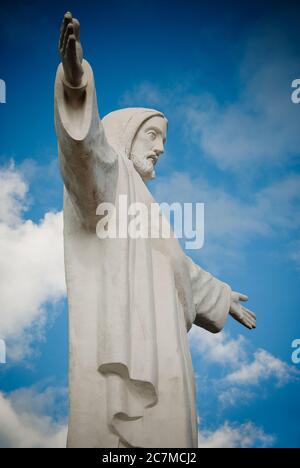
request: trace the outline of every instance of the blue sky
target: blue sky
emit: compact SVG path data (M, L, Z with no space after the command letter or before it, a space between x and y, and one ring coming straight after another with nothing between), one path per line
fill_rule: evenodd
M84 54L94 69L101 117L115 109L128 106L151 106L164 111L169 121L168 142L151 189L159 201L205 202L206 229L204 248L191 255L199 264L250 297L249 305L258 315L258 329L250 333L229 318L224 333L213 337L195 328L191 334L191 346L197 381L200 424L199 446L257 446L300 447L299 365L291 363L292 341L299 337L300 205L300 106L291 102L291 82L300 76L299 7L296 2L263 2L153 1L149 3L115 1L87 2L1 2L0 79L6 80L7 104L0 104L0 258L0 338L7 339L8 363L0 366L0 446L58 446L64 443L67 415L67 318L62 257L62 183L58 172L56 140L53 122L53 86L58 59L57 46L61 17L68 9L80 20Z

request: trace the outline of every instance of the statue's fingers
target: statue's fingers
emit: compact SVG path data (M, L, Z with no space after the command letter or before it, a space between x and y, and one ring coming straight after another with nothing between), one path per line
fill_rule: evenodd
M254 315L251 311L247 312L249 313L249 315L253 321L254 320L256 323L257 319L257 318L255 314Z
M240 303L236 303L234 306L234 308L236 312L239 316L243 317L244 313L243 307Z
M256 318L253 317L253 316L246 312L245 319L251 324L252 328L256 328Z
M80 25L79 21L75 18L73 18L73 21L74 33L77 40L80 41Z
M256 314L247 308L243 306L242 305L243 309L253 318L256 319Z
M253 327L253 320L250 316L244 309L240 304L238 308L232 307L230 312L233 317L239 322L243 325L250 329L254 328Z
M255 329L256 327L257 322L256 318L251 317L251 319L250 319L252 324Z
M250 321L248 321L245 317L240 321L246 328L251 329L252 329L252 325L251 325Z
M253 320L255 319L252 314L248 313L250 312L248 311L245 309L244 308L244 313L245 315L248 319Z
M231 294L232 299L236 301L238 301L239 297L239 293L234 291L232 291Z
M247 297L249 296L239 293L239 300L242 301L248 301L249 298Z
M76 61L76 38L74 34L73 34L69 36L67 45L66 50L66 54L71 63Z
M63 20L63 25L66 30L67 25L72 22L73 16L72 18L72 13L69 11L65 13Z
M66 31L68 26L72 21L72 14L69 12L67 12L64 16L61 27L61 33L60 37L59 48L62 49L64 41Z
M66 32L64 38L64 40L62 50L63 54L66 54L66 51L69 37L74 34L74 28L72 23L70 23L67 27Z
M240 312L240 308L238 304L234 303L232 303L230 309L231 316L232 315L236 318L237 318L241 315Z
M248 315L249 316L245 316L245 320L251 324L252 328L256 328L256 320L250 316Z
M248 324L250 329L256 328L256 323L253 319L249 318L248 320L247 318L247 322Z

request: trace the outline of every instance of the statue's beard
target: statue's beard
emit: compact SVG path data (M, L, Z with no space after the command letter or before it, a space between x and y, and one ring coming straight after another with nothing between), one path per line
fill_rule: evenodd
M132 152L130 156L130 160L132 161L135 168L144 181L146 181L154 179L156 175L154 168L153 160L148 157L152 155L152 153L150 153L146 155L141 157L141 156L137 154Z

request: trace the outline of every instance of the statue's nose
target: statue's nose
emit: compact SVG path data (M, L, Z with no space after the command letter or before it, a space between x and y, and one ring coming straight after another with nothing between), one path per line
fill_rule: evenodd
M163 143L157 143L154 149L155 154L159 157L164 151L164 147Z

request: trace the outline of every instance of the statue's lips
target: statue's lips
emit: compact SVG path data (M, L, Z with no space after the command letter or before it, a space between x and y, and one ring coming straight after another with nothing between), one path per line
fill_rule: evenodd
M151 159L153 163L153 165L157 165L156 164L158 160L158 156L157 156L153 154L151 156L150 154L147 158L147 159Z

